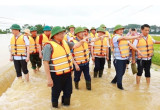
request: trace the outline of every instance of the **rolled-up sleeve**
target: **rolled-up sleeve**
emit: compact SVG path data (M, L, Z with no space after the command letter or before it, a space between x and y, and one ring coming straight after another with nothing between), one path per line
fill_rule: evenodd
M153 43L157 42L152 38Z
M50 61L51 59L51 55L53 50L50 44L46 44L48 45L45 45L42 52L43 56L43 61Z
M137 47L138 41L136 38L133 43L134 46Z
M113 38L113 43L114 43L118 42L118 38L120 37L116 36Z
M74 42L67 42L68 46L69 46L70 50L72 50L74 45L75 45Z
M30 42L27 36L24 36L25 45L28 46L30 45Z

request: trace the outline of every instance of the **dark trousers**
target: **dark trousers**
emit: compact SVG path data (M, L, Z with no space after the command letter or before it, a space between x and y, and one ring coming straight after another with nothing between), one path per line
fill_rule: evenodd
M75 82L79 82L80 81L80 77L83 71L84 76L86 81L91 81L91 78L89 72L89 63L85 63L87 64L79 65L80 69L80 71L76 71L76 69L74 66L74 80Z
M24 74L28 74L29 70L28 72L27 63L25 60L14 60L14 66L16 71L17 77L21 77L22 75L21 71L23 71Z
M145 77L150 77L150 72L151 64L151 60L137 60L138 70L137 76L142 76L143 70L144 68L145 73Z
M105 58L101 58L95 57L95 65L94 72L98 72L99 70L103 70L104 68L106 58L105 60Z
M58 101L61 91L63 91L63 95L62 97L63 99L67 98L66 99L71 97L72 91L72 80L71 73L67 73L62 75L57 75L53 72L51 72L51 77L53 81L54 85L51 90L52 90L51 95L51 101L54 102L58 103Z
M126 64L129 64L130 62L128 59Z
M109 61L111 61L111 47L109 47Z
M40 68L42 64L42 60L39 58L39 54L30 54L30 60L32 65L32 69L36 69L36 67Z
M115 67L116 73L115 77L113 78L116 80L117 84L122 84L122 80L123 76L125 73L127 60L114 60L113 63Z

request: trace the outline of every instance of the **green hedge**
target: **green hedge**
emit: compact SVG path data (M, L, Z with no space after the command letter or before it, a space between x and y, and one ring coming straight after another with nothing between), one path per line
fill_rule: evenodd
M154 44L154 55L152 59L152 62L155 64L160 65L160 44ZM152 36L155 40L160 41L160 36Z

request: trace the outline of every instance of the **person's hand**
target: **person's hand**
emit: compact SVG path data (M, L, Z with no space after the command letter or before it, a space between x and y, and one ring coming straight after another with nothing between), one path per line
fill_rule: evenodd
M8 60L13 61L13 57L9 57L11 58Z
M106 57L107 61L109 60L109 57Z
M95 57L93 55L92 57L92 61L95 61Z
M48 87L53 87L54 84L52 79L50 79L52 78L48 79L47 84Z
M132 64L135 64L136 63L135 60L132 60Z
M29 57L27 57L26 60L27 63L29 61Z
M76 71L80 71L80 66L79 68L78 64L75 65Z
M39 54L39 58L42 59L43 55L42 57L42 54Z
M139 39L143 38L143 34L139 34L137 40L141 40Z
M88 41L89 38L91 38L91 36L88 36L83 38L84 41Z
M139 50L137 51L140 56L144 57L144 53L143 55Z
M86 39L85 38L80 41L82 43L86 42Z
M103 39L106 37L110 37L107 35L103 35L99 37L101 37L101 39Z

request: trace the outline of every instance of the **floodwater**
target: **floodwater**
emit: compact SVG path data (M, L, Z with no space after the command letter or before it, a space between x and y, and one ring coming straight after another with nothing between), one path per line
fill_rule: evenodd
M152 65L151 74L152 74L151 83L149 87L146 83L143 75L140 86L135 85L135 75L131 74L131 70L127 70L123 80L124 91L117 89L116 85L109 83L113 78L115 74L115 71L112 64L112 69L108 69L106 64L105 67L104 74L102 78L93 78L93 64L94 63L90 62L90 71L92 78L92 91L86 91L84 76L82 75L80 83L80 89L75 91L73 83L73 92L71 100L71 104L68 108L61 105L61 97L59 100L59 110L160 110L160 74L160 67L158 66ZM0 76L0 92L3 88L3 86L8 85L8 89L0 96L0 110L54 110L51 106L51 89L47 85L45 72L43 66L39 73L34 74L31 69L30 64L28 64L30 73L30 82L28 83L24 81L19 80L16 78L13 82L9 88L10 79L15 79L15 71L13 67L9 68L6 73ZM5 74L9 75L4 77Z
M10 57L9 51L9 47L8 47L10 43L11 34L0 34L0 50L1 50L0 54L1 52L0 57L0 68L2 68L7 65L9 64L9 55Z

